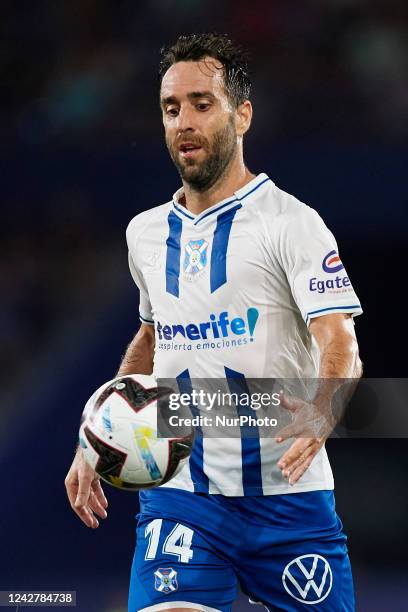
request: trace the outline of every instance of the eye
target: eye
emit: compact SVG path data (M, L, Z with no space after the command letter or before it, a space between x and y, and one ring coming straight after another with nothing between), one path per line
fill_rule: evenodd
M210 104L206 102L201 102L197 104L196 107L199 111L207 111L210 106Z
M166 114L172 117L176 117L178 115L179 111L180 110L176 107L167 107L166 112Z

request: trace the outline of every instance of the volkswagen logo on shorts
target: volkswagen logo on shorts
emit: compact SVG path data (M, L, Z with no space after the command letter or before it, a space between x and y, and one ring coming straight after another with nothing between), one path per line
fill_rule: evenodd
M283 585L285 589L291 597L304 604L316 604L324 600L329 594L332 588L333 580L332 570L327 560L322 556L315 554L307 554L298 557L288 563L284 569L282 576Z

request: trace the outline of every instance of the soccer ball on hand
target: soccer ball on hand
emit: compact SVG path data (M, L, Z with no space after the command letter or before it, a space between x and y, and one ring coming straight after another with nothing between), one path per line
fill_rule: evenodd
M136 490L154 487L167 482L180 471L190 456L194 437L193 430L189 435L178 438L157 438L157 421L158 399L166 396L169 390L158 388L154 377L140 374L119 377L101 386L89 399L83 412L79 434L79 442L87 462L103 480L120 489Z

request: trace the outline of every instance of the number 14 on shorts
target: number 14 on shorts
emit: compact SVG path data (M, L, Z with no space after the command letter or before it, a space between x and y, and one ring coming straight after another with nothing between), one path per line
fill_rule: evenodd
M166 555L176 556L179 562L188 563L193 557L193 551L191 548L194 531L187 526L177 523L164 541L161 552ZM163 520L161 519L154 519L145 527L145 538L149 538L149 542L147 548L145 556L145 560L152 560L156 558L159 543Z

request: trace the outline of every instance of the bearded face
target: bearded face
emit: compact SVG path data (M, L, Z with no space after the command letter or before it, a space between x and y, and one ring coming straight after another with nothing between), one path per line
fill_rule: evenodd
M234 119L230 115L226 124L210 136L206 137L195 135L183 134L174 142L170 137L166 136L166 142L170 155L178 170L181 177L185 183L189 184L192 189L199 192L207 191L221 178L236 154L237 146Z
M206 58L199 61L184 61L173 64L163 77L161 88L161 106L167 147L184 183L189 185L195 191L204 192L210 189L224 174L237 153L238 141L236 126L236 113L225 89L223 65L211 58Z

